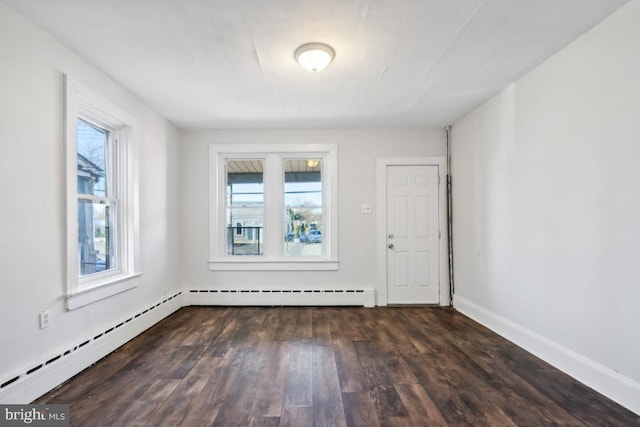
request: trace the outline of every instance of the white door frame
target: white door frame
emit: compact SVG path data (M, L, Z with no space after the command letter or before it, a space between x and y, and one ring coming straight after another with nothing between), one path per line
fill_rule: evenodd
M447 234L446 166L446 156L438 157L385 157L376 159L376 203L377 207L376 244L377 273L376 280L376 305L385 307L388 303L387 290L387 238L386 234L387 220L387 195L386 172L388 166L411 166L415 165L438 166L439 183L438 188L438 221L440 234L439 245L439 305L448 306L450 302L449 293Z

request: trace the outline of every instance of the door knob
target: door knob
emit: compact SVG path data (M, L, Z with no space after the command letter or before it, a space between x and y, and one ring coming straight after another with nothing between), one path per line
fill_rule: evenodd
M394 247L395 246L391 243L387 245L389 246L388 247L389 249L393 249Z

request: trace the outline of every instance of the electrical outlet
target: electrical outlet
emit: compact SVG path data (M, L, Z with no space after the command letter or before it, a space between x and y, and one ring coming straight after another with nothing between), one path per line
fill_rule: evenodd
M372 210L371 204L367 203L363 203L361 206L361 213L364 214L370 214Z
M50 326L50 317L49 310L44 310L39 313L39 319L40 329L42 329L46 328Z

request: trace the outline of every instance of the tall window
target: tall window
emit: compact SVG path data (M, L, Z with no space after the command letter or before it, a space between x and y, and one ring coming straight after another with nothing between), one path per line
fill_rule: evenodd
M264 197L263 160L227 160L226 165L226 211L227 225L226 242L227 254L234 255L262 255L264 248L264 236L262 232L264 225Z
M284 250L284 254L288 256L315 256L322 255L322 233L323 229L322 212L323 201L322 168L322 159L317 158L303 159L285 159L283 168L284 178L284 194L285 228L286 232Z
M82 119L77 119L77 184L78 206L78 248L80 277L112 269L117 267L117 257L114 251L116 247L117 223L115 216L118 206L117 186L114 174L110 169L113 165L113 152L115 142L111 140L111 132L94 125Z
M72 309L126 290L138 284L136 269L137 247L137 212L135 208L136 182L132 134L135 121L129 114L119 109L75 81L66 78L66 125L67 223L67 245L68 275L67 307Z
M338 268L337 251L337 146L330 144L306 145L289 144L275 145L211 145L210 150L210 270L252 269L257 270L330 270Z

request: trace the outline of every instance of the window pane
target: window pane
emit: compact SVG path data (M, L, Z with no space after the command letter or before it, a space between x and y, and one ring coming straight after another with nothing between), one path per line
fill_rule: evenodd
M264 248L264 197L263 160L226 160L226 216L227 230L226 253L230 255L262 255Z
M291 256L319 256L323 254L322 235L322 163L321 159L287 159L284 163L284 223L285 237L284 254Z
M106 178L106 151L109 132L80 119L77 120L77 190L79 194L86 194L107 197Z
M114 237L115 235L114 219L110 212L115 212L115 203L106 204L102 202L91 201L87 200L79 200L78 207L78 245L80 268L80 275L82 276L115 268Z

